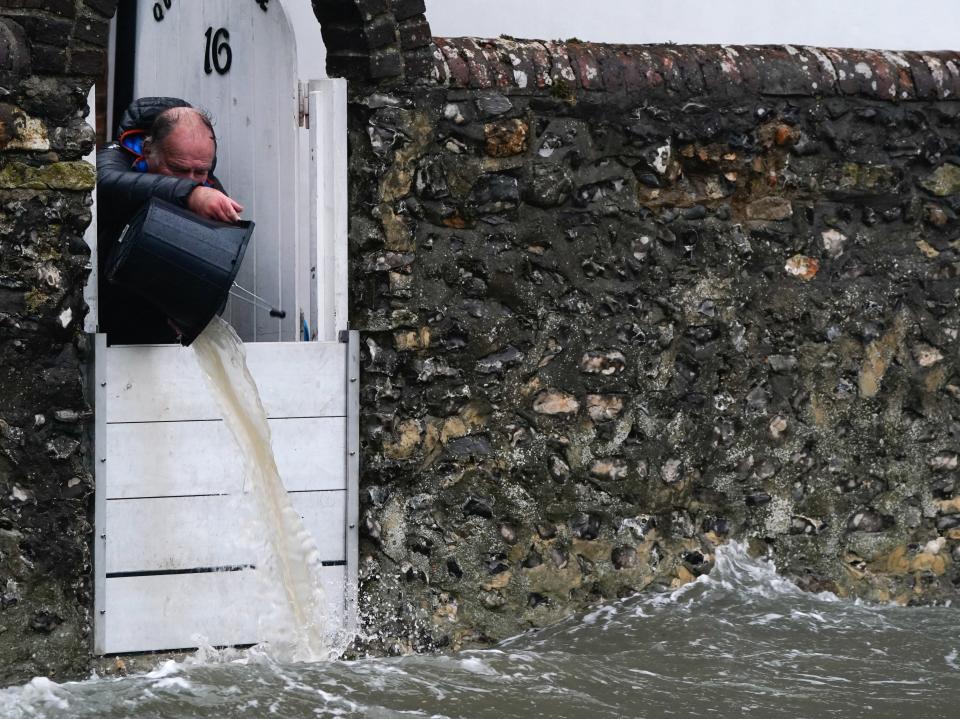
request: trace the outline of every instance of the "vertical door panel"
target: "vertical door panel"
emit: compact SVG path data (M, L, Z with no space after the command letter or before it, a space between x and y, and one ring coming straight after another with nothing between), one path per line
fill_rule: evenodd
M208 111L214 120L219 145L217 174L232 197L245 206L244 217L257 223L255 232L236 282L287 312L287 319L280 321L245 300L230 298L225 315L245 341L294 341L300 336L296 288L297 270L298 205L296 201L298 121L296 42L294 32L279 2L268 3L266 13L253 0L175 0L159 22L153 13L154 1L139 0L134 96L178 96Z

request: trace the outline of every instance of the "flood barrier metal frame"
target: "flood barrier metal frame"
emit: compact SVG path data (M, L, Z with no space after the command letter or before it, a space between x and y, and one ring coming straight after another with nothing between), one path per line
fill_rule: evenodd
M359 539L358 535L359 517L360 439L359 423L360 413L360 336L358 330L345 330L340 333L341 343L346 339L347 351L347 385L346 389L347 409L347 420L346 435L347 443L346 472L347 484L346 507L346 581L344 601L345 631L352 637L358 633L359 549Z
M95 518L94 555L94 653L98 655L146 651L157 651L193 648L189 646L128 646L118 649L109 645L107 626L111 619L107 612L108 574L107 570L109 533L108 518L108 501L112 466L109 462L107 432L110 388L107 383L109 348L104 334L97 334L94 339L95 352L93 397L96 409L94 428ZM342 389L344 405L343 508L343 540L344 562L334 562L335 567L343 565L342 603L337 608L346 633L356 632L356 616L355 607L358 577L359 472L360 468L359 415L360 404L359 389L359 333L354 330L339 332L339 343L322 343L329 346L339 344L344 353L344 372ZM214 646L255 643L259 637L245 637L243 641L224 641L214 634L205 638ZM192 572L188 570L156 571L154 574L167 576ZM224 571L243 570L250 567L220 567ZM315 343L296 343L285 346L304 347ZM276 347L277 352L283 352L284 344ZM229 439L230 447L233 452L233 440ZM151 571L137 574L152 575Z

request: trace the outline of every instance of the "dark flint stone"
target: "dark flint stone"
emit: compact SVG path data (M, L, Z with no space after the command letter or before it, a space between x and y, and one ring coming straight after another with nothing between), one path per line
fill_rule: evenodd
M653 188L659 188L661 185L660 177L653 173L646 172L638 174L637 178L639 182L648 187Z
M569 198L573 185L570 176L563 166L556 164L537 164L531 168L529 177L524 194L525 199L532 205L543 208L555 207L563 204Z
M557 534L555 525L546 523L538 523L536 526L536 530L540 538L546 540L554 538Z
M513 109L513 104L508 98L501 94L497 93L482 93L476 98L475 103L481 117L487 118L501 115L506 113Z
M406 582L421 582L425 583L427 579L425 572L409 563L402 564L400 569L401 575Z
M690 572L696 576L700 576L709 573L713 566L700 551L695 550L685 553L682 558L684 565Z
M535 608L543 604L549 604L549 599L543 595L538 593L529 593L528 598L527 606L530 608Z
M524 358L524 354L514 346L510 345L507 348L500 352L486 356L478 361L477 366L477 371L486 374L490 374L502 371L506 367L515 364Z
M746 502L747 506L761 506L770 502L772 498L767 492L758 492L757 493L751 494L746 497Z
M383 507L390 495L389 489L380 485L371 485L366 488L365 493L369 503L376 507Z
M4 84L12 86L28 71L30 62L30 42L23 28L11 18L0 18L0 79Z
M64 621L61 617L53 613L46 611L40 611L35 613L30 623L30 628L37 633L45 634L49 634L60 625Z
M435 200L449 196L449 190L446 179L446 172L441 156L431 156L423 159L418 166L415 177L415 185L418 195L426 199Z
M704 524L705 531L711 531L720 536L724 536L730 533L730 522L724 518L710 518Z
M500 554L493 557L486 563L487 569L489 574L494 575L502 573L509 570L509 564L507 563L505 555Z
M528 554L521 564L525 568L534 568L541 565L543 563L542 556L535 548L531 548Z
M473 456L484 456L492 453L493 449L488 439L482 436L471 436L454 439L447 443L447 448L452 455L458 457Z
M960 527L960 514L954 514L950 515L946 515L938 518L936 524L938 531L948 531Z
M378 374L394 375L396 371L399 361L397 354L394 350L382 348L376 345L372 340L368 338L367 343L367 348L364 354L367 358L363 368L367 372Z
M853 515L848 522L847 526L847 530L851 532L861 532L874 533L883 531L892 527L896 523L892 516L882 515L873 511L863 511Z
M938 479L931 484L931 490L937 498L948 499L953 496L956 484L956 480L953 475L944 477Z
M408 541L408 545L411 551L421 554L428 557L431 556L433 548L433 541L427 537L421 536L412 536Z
M639 559L635 548L627 546L622 547L617 547L612 550L611 556L611 560L615 568L620 569L636 568L639 564Z
M514 205L518 203L520 199L518 179L512 176L503 174L488 174L480 177L474 186L471 195L472 201L478 205L485 206L494 203L501 203Z
M492 518L493 514L489 500L474 497L470 497L463 503L463 511L466 516L477 516L489 519Z
M595 539L599 536L600 522L600 518L596 514L590 513L578 512L571 517L570 521L570 525L572 532L575 537L587 540L591 540Z
M457 578L457 579L462 578L463 572L458 563L455 559L449 559L446 564L449 574Z

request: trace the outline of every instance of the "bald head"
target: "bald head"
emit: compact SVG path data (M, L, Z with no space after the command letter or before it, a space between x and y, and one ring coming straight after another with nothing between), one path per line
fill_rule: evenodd
M189 179L202 183L206 181L213 167L216 151L216 140L210 119L206 114L190 107L178 107L168 109L158 115L144 144L144 154L149 172Z

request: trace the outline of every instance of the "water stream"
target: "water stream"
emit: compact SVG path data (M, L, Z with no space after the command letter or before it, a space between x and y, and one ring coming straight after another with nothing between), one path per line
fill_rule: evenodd
M272 656L292 661L317 661L337 658L348 640L326 622L326 604L322 590L321 557L313 538L292 506L277 469L267 418L256 384L247 366L243 344L231 326L218 317L214 318L193 344L197 359L220 408L224 421L236 441L244 461L244 489L252 493L257 530L263 535L263 541L253 543L263 603L269 609L260 615L260 634L269 645ZM275 601L281 594L285 601Z
M712 574L674 592L645 594L599 607L547 629L524 634L492 648L445 655L307 663L280 662L261 651L203 651L182 663L166 662L147 675L59 684L42 679L0 692L0 716L13 718L198 719L232 717L280 717L298 719L322 717L381 718L418 717L594 719L684 717L744 717L796 719L800 717L954 719L960 702L960 609L866 606L827 595L807 595L777 576L769 564L748 557L742 545L721 547Z

